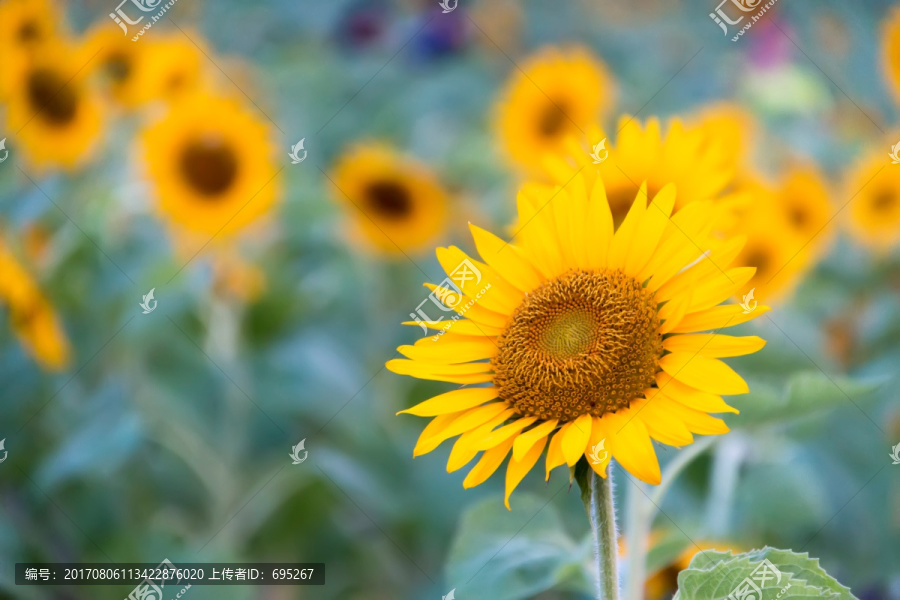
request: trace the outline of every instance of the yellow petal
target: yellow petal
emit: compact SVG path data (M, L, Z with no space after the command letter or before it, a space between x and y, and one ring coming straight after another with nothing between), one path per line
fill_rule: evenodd
M749 336L739 337L720 334L701 334L675 335L668 338L663 342L663 348L671 352L687 352L710 358L715 358L737 356L754 353L761 349L767 342L758 336Z
M703 435L712 435L728 433L729 429L725 423L720 419L687 407L671 399L662 390L653 401L658 409L670 415L670 419L683 423L691 432Z
M593 269L601 269L607 267L609 249L613 236L614 226L611 212L602 178L598 177L595 182L591 194L588 212L587 237L589 241L588 254L589 267Z
M559 431L552 435L548 448L548 451L546 459L546 480L549 480L551 470L566 463L565 458L563 455L561 442L562 437Z
M434 397L408 409L400 411L396 414L405 413L423 417L427 417L461 411L478 406L498 397L497 389L493 387L482 387L480 388L464 388L451 391Z
M404 325L417 325L421 327L423 324L428 329L447 332L451 331L459 335L465 335L495 337L500 335L504 332L503 328L488 327L486 325L469 320L461 319L444 319L435 323L408 321L401 323ZM441 333L436 333L430 336L433 341Z
M718 274L705 281L698 282L693 289L693 300L689 312L694 312L714 306L736 295L740 290L744 289L746 285L754 275L757 267L737 267Z
M480 449L476 447L477 443L484 435L484 433L493 429L515 414L515 409L507 409L476 428L468 431L462 434L454 445L449 456L447 466L447 473L453 472L461 468L470 462L478 453Z
M717 306L700 311L687 314L671 332L676 333L684 333L713 330L736 325L749 321L770 311L771 307L759 305L752 312L746 312L742 306L736 304Z
M612 451L615 458L621 466L633 475L645 482L654 485L658 485L661 479L661 475L657 457L648 432L640 416L630 409L608 415L611 419L610 425L615 431L615 441Z
M646 181L641 187L625 218L614 235L610 249L609 268L620 269L624 268L630 250L635 241L638 225L646 212L647 202Z
M428 283L422 285L433 292L427 299L433 301L431 305L424 301L417 306L415 313L409 313L413 318L417 316L426 321L440 321L444 322L454 316L452 312L463 316L487 328L504 328L510 315L497 313L479 305L480 298L460 297L456 289ZM490 289L484 290L484 294L489 293ZM440 304L444 304L444 308L440 308Z
M495 271L487 265L470 257L456 246L445 248L437 248L436 253L439 262L448 275L446 287L452 288L451 281L469 298L475 300L478 305L497 313L510 315L524 299L523 293L507 282Z
M542 186L527 185L522 187L517 197L518 213L518 225L515 236L521 239L531 261L547 280L563 272L563 262L556 235L555 226L552 221L552 211L545 211L546 204L552 197L552 192L545 192Z
M630 405L644 423L650 436L657 441L673 446L680 447L693 443L693 437L690 431L683 422L673 417L672 413L664 410L664 405L659 401L658 390L647 390L647 398L636 400Z
M469 226L479 254L485 262L499 273L510 283L522 292L529 292L540 285L542 278L530 263L517 251L515 247L493 234L470 223Z
M442 364L457 364L493 358L498 353L498 347L492 338L471 336L458 336L467 338L463 341L455 341L442 343L445 336L440 336L437 341L433 341L429 338L424 338L424 343L418 343L414 346L406 345L398 347L397 351L410 359L421 362L428 362Z
M669 218L675 203L676 191L673 184L667 184L655 197L648 208L644 213L638 226L635 238L638 243L632 244L625 261L624 272L629 275L636 276L651 258L659 243L662 235L669 222Z
M513 440L511 439L484 452L481 458L467 475L463 482L463 488L468 489L481 484L494 473L509 453L513 444Z
M588 463L595 472L603 478L607 478L607 468L613 454L612 449L615 442L615 434L610 427L610 420L605 418L600 418L594 417L593 419L591 435L585 452L588 458ZM600 459L595 463L594 458Z
M478 450L486 450L495 446L511 438L517 434L523 429L537 421L537 417L524 417L497 429L488 431L481 435L475 442Z
M685 384L675 379L670 375L664 372L659 372L656 377L658 387L665 392L666 396L690 408L708 413L716 413L727 412L739 414L738 410L725 403L721 396L696 389Z
M668 333L678 325L683 318L692 300L692 293L689 291L666 302L659 310L659 317L662 322L658 331L662 334Z
M504 401L494 403L470 409L461 413L454 413L454 418L449 421L441 421L440 425L429 431L433 423L446 415L437 416L425 429L420 437L414 450L414 457L427 453L435 449L445 440L478 427L509 408Z
M506 489L504 501L507 509L511 510L509 503L509 498L511 494L520 482L536 463L540 456L546 444L546 436L538 442L532 445L525 455L519 461L514 456L510 459L506 475Z
M558 421L556 418L542 423L532 429L521 434L516 438L513 449L513 458L520 461L529 449L540 440L546 438L554 429Z
M716 394L731 395L747 393L749 389L743 379L725 363L718 359L706 358L690 353L672 353L664 356L660 359L660 368L674 378L690 386L700 390Z
M584 453L587 443L590 438L592 423L592 416L589 414L583 414L574 421L569 424L567 431L560 433L563 437L562 442L562 446L563 454L569 466L574 466Z

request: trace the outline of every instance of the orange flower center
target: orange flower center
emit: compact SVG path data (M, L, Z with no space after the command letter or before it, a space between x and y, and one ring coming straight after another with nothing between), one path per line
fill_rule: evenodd
M238 176L238 161L235 152L223 140L213 139L204 139L191 141L184 149L180 158L181 173L189 185L200 194L206 196L213 196L218 195L228 190Z
M515 311L506 329L498 340L499 352L492 361L500 397L512 404L521 414L546 419L572 420L584 414L599 416L627 406L653 384L662 352L660 325L654 294L648 293L638 281L618 271L586 271L572 270L534 290Z
M413 206L412 199L406 187L391 181L379 181L371 184L366 188L365 195L368 206L377 214L389 219L401 219L409 215Z
M78 95L74 83L66 81L58 72L45 68L37 68L30 73L27 83L27 92L29 102L35 111L39 111L44 119L54 125L67 125L76 115L78 104Z

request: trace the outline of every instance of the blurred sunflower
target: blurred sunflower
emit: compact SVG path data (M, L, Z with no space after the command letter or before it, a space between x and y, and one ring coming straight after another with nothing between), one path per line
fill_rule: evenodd
M807 165L789 168L779 184L776 196L777 209L784 213L790 230L800 243L810 245L819 250L824 250L831 239L833 229L827 226L834 215L827 186L821 175L815 167Z
M849 227L852 234L865 245L879 252L886 252L900 242L900 178L880 153L874 153L864 159L846 175L845 190L846 197L851 199L849 205Z
M111 27L107 19L98 24L88 33L81 49L82 62L88 64L91 73L101 80L101 85L117 103L127 108L134 108L151 100L152 92L148 77L151 67L159 58L150 49L150 44L136 43L123 36L117 28Z
M0 3L0 53L4 58L4 63L8 63L18 54L28 54L36 48L54 38L59 28L56 19L60 12L57 7L48 0L6 0ZM2 81L0 81L0 93L3 93Z
M759 179L742 182L743 189L753 196L753 203L740 217L738 231L748 239L736 260L736 264L755 268L756 272L747 287L754 290L754 295L757 300L769 302L784 298L790 294L814 260L817 247L807 243L810 238L800 238L789 214L790 209L784 201L783 193L788 188L780 189Z
M395 254L420 251L435 240L446 227L448 207L448 196L435 174L423 164L400 154L388 146L379 144L362 144L351 148L340 157L333 171L334 190L333 195L336 201L344 206L351 219L351 234L384 253Z
M9 306L11 326L23 345L45 369L56 371L64 369L70 362L70 353L68 341L51 306L41 294L35 282L18 262L4 243L0 239L0 302Z
M172 222L190 231L206 234L233 234L251 223L270 210L279 196L278 168L275 159L276 152L269 127L234 100L198 92L173 105L162 118L145 129L139 136L145 167L156 196L159 210Z
M754 353L766 343L760 338L697 333L736 325L768 312L767 306L745 315L739 305L716 306L744 289L754 272L754 268L728 268L744 244L741 238L721 240L710 235L718 212L710 201L693 202L670 218L676 202L674 185L664 187L648 207L646 188L642 187L622 224L616 230L602 179L577 175L559 192L526 185L518 195L521 245L508 244L486 231L471 225L477 250L485 262L476 261L455 247L437 249L438 261L460 287L466 302L444 287L432 287L447 305L468 318L434 323L429 327L446 331L397 350L408 358L391 360L385 365L395 373L462 384L491 383L489 387L466 387L437 396L402 412L434 418L421 434L413 455L428 453L450 437L460 436L451 452L447 471L455 471L485 452L463 482L466 489L484 482L511 453L506 473L506 499L547 448L546 471L593 455L590 465L603 478L611 456L636 477L653 484L660 483L660 471L652 440L675 446L692 444L694 434L724 434L729 428L710 412L736 412L720 395L747 393L747 384L719 358Z
M571 135L566 139L562 152L545 156L543 163L544 179L561 186L566 184L575 172L582 171L591 183L597 177L603 178L615 224L620 223L627 213L640 182L646 182L649 195L653 196L668 183L674 183L678 192L676 212L690 202L715 199L734 204L741 202L741 197L723 197L724 193L733 180L737 167L736 159L739 155L731 148L738 141L729 137L714 124L685 127L678 118L672 121L665 135L662 134L659 119L651 118L642 126L640 121L624 115L620 120L615 143L607 141L595 152L593 148L608 137L598 126L588 127L588 135Z
M59 166L71 169L87 159L99 140L102 128L102 104L99 98L86 83L77 52L67 43L56 41L41 46L28 56L11 56L7 72L10 81L6 129L18 132L17 137L29 160L38 168Z
M154 98L169 101L176 101L205 85L204 62L207 59L203 56L205 44L199 34L189 30L188 34L166 35L155 37L148 47L153 58L148 68L147 80Z
M895 99L900 100L900 8L895 7L886 16L883 24L881 41L882 53L882 66L884 74L891 91L894 95Z
M544 155L561 149L566 139L573 134L583 131L592 123L605 117L613 106L614 84L606 66L583 47L564 49L549 47L539 51L525 62L520 70L508 83L496 110L495 120L501 145L507 156L515 165L532 174L540 172Z

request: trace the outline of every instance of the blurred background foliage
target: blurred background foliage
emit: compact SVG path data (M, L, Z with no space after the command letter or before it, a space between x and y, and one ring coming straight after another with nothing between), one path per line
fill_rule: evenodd
M41 359L23 341L12 299L0 331L0 399L8 459L0 467L0 595L12 598L121 598L130 591L116 587L16 588L10 582L13 562L306 561L327 563L327 586L320 588L193 587L190 598L437 598L454 588L461 598L588 598L591 592L590 550L580 498L562 478L527 477L510 513L503 508L499 480L464 492L461 473L445 473L446 448L413 461L410 455L422 423L394 413L449 387L390 375L382 365L415 336L398 324L426 297L420 282L443 278L430 247L455 243L468 250L467 221L499 232L510 223L520 177L497 148L494 110L504 81L541 46L580 43L605 62L619 92L614 115L688 116L715 102L730 101L753 117L753 138L742 175L779 180L792 160L817 165L837 217L825 224L833 239L775 301L770 318L741 328L769 340L763 352L733 362L750 384L751 394L731 400L743 412L728 418L733 431L691 463L669 490L651 536L649 598L669 596L694 544L739 551L768 545L808 552L861 599L900 598L900 472L887 455L900 438L896 366L900 360L900 280L896 248L871 249L848 231L849 174L860 157L874 151L887 166L898 114L885 73L882 33L890 2L786 1L734 44L709 20L713 2L460 1L459 10L443 15L436 2L343 0L327 3L181 0L133 46L190 42L158 51L170 67L198 59L201 83L232 99L266 132L260 169L277 177L264 218L239 236L185 234L160 204L140 141L148 123L180 105L104 98L96 147L74 166L39 164L50 136L28 146L12 116L16 89L3 89L7 159L0 166L0 235L15 263L28 272L59 321L36 335L69 341ZM327 176L347 149L366 139L388 144L439 180L447 198L447 219L429 247L394 257L374 251L352 232L353 214ZM82 53L94 25L119 37L111 2L91 1L36 5ZM287 453L303 438L310 458L293 466ZM308 159L292 165L287 151L303 137ZM153 287L159 309L144 315L137 304ZM26 61L6 46L0 64ZM20 276L0 259L5 283ZM658 446L664 464L679 451Z

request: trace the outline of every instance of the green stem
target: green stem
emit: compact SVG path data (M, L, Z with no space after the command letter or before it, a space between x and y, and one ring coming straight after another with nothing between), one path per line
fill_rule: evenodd
M616 527L612 475L610 470L606 479L600 477L587 464L583 458L576 467L576 478L581 488L581 494L587 511L595 542L595 553L598 565L598 600L619 600L618 564L618 543Z

